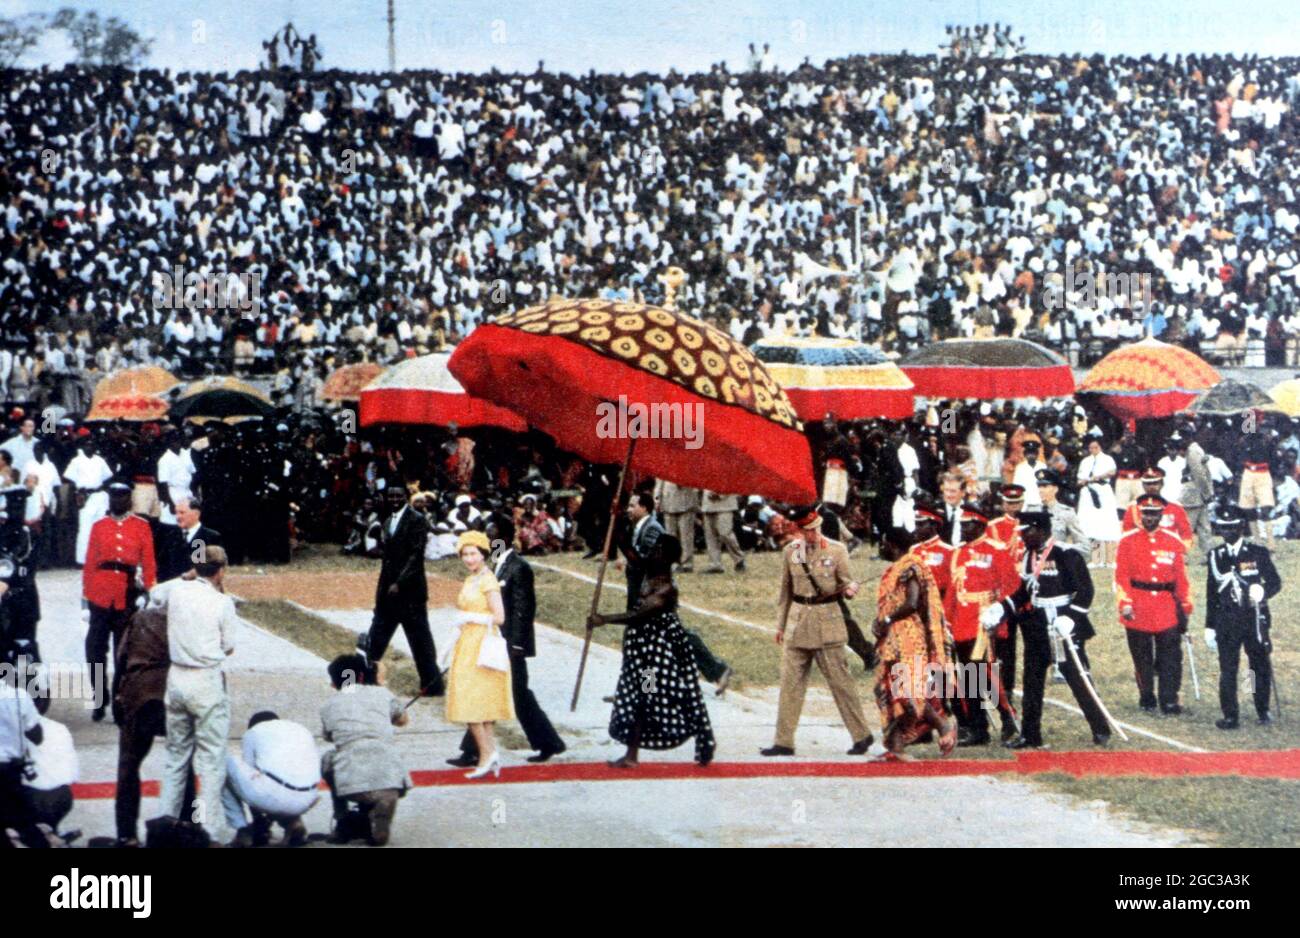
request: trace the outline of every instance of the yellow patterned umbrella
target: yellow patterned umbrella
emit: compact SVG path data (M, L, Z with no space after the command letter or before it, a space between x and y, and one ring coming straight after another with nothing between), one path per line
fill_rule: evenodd
M1293 378L1281 382L1270 389L1267 393L1281 411L1289 417L1300 417L1300 378Z
M168 371L158 366L141 366L115 372L101 379L95 387L92 397L92 404L105 398L126 395L162 395L179 386L182 382Z

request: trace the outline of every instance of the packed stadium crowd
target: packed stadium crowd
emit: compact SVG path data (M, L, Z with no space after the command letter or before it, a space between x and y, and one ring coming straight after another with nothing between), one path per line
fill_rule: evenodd
M1296 223L1295 76L1291 61L1250 56L1082 57L1023 54L1002 28L957 32L945 54L856 57L784 71L715 67L701 74L492 74L304 72L286 67L234 74L83 68L8 72L0 128L6 203L0 234L0 327L9 349L0 360L0 388L13 400L32 387L56 384L70 409L80 402L72 375L139 362L164 362L184 374L263 370L309 386L333 363L437 349L496 313L560 294L663 299L657 272L676 265L689 275L678 303L749 343L773 331L858 336L901 352L933 336L1008 334L1030 336L1086 360L1148 332L1240 364L1295 363ZM850 275L812 277L827 267Z

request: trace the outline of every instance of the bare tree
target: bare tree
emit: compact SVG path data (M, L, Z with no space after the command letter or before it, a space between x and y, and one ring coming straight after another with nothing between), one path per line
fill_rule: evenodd
M32 48L37 45L49 26L48 18L41 14L28 14L14 18L0 18L0 67L9 68L16 66L20 59Z
M50 24L52 28L61 29L66 32L77 54L77 60L81 65L136 66L147 56L152 46L152 41L142 37L124 21L114 15L102 20L95 11L79 13L69 8L63 8L56 13Z

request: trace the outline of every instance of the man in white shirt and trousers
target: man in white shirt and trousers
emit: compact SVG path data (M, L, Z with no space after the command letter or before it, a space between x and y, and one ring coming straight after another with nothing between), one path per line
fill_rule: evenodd
M314 806L320 797L317 787L321 780L321 760L311 731L298 723L281 719L272 711L261 711L252 716L242 742L242 756L226 754L226 783L222 793L222 803L227 824L236 831L234 847L266 846L273 821L283 826L287 846L300 846L307 841L307 831L301 817ZM252 824L248 823L245 806L252 812Z
M195 564L196 579L173 579L154 588L152 600L166 607L170 663L165 694L167 764L162 778L161 805L163 816L195 821L218 842L223 828L221 800L226 774L226 745L229 734L230 708L222 667L226 657L233 653L238 620L233 602L221 589L228 560L223 547L204 545ZM183 803L186 779L191 763L201 791L195 810L187 811Z
M108 513L108 497L105 485L113 478L113 470L105 459L97 453L95 439L86 435L79 443L79 451L68 464L64 472L64 479L75 487L79 507L75 559L78 566L85 565L91 530L96 522Z

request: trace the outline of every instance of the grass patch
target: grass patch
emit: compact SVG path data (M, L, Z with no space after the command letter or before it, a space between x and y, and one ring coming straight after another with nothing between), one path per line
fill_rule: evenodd
M1247 778L1209 777L1185 778L1080 778L1054 774L1036 777L1036 781L1050 789L1088 801L1102 801L1145 822L1202 833L1202 841L1217 847L1300 847L1300 781Z

